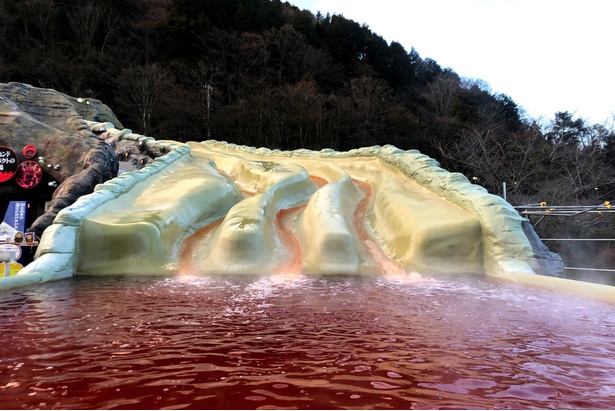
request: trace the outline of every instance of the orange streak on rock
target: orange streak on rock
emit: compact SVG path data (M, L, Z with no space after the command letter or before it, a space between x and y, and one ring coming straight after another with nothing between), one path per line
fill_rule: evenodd
M291 255L289 259L279 265L275 271L277 275L281 274L295 276L301 274L302 254L299 242L293 231L289 226L288 222L289 216L306 207L307 204L298 206L280 210L276 215L276 227L280 239ZM320 188L328 183L326 179L314 175L310 175L310 179Z
M194 265L193 257L196 245L201 240L211 233L213 229L221 224L223 218L221 218L209 224L201 227L185 240L181 249L179 258L180 262L179 273L181 275L191 275L199 268Z
M319 188L327 184L328 184L328 180L324 179L324 178L313 175L310 175L310 178Z
M301 271L302 258L302 254L298 240L293 231L285 222L290 215L295 213L306 206L306 204L281 210L276 215L276 228L281 241L291 254L291 258L284 262L275 270L277 274L284 274L299 275Z
M293 230L289 225L288 219L293 214L306 207L307 203L296 207L279 210L275 218L276 229L281 240L284 245L290 253L291 257L279 265L275 271L276 275L285 275L296 276L301 274L302 254L299 242ZM328 183L326 179L314 175L310 175L310 179L320 188Z
M364 246L374 261L379 267L380 274L395 275L399 275L407 273L403 267L389 259L375 241L370 236L364 224L365 215L371 199L372 193L372 185L363 181L353 179L354 183L363 191L364 196L358 204L355 210L353 222L358 235Z

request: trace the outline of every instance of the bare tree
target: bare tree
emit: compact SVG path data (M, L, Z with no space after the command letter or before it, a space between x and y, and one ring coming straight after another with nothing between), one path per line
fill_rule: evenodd
M304 55L307 49L307 44L303 35L296 30L293 26L287 24L278 29L273 29L266 33L266 40L272 45L277 66L277 84L283 84L283 74L288 73L289 81L297 81L300 77L302 56Z
M172 1L173 0L147 0L143 2L143 12L140 16L140 18L134 26L141 30L143 36L145 59L145 63L147 64L156 57L157 49L157 32L156 27L165 20L168 16Z
M278 130L278 139L284 142L284 146L288 148L316 148L321 138L324 113L324 97L318 91L315 83L307 80L290 85L281 86L272 96L274 100L269 103L276 108L276 119L274 129Z
M436 133L430 137L435 140L440 140L443 138L449 138L453 131L459 129L460 125L453 112L454 104L461 90L459 77L453 72L445 72L440 74L433 82L429 83L422 95L427 102L426 108L429 112L428 117L433 118L433 129Z
M0 37L2 37L6 36L6 32L10 21L10 17L8 2L10 0L0 0Z
M119 32L121 28L123 19L117 10L111 7L107 7L102 20L102 23L104 31L104 36L100 50L100 53L103 54L106 46L108 42L116 36Z
M259 94L269 87L266 80L266 72L268 67L270 56L265 44L265 40L262 35L253 33L242 33L238 38L238 43L234 54L233 79L233 86L234 92L240 99L248 95Z
M588 128L579 123L576 128L579 134L569 134L570 128L551 124L544 130L537 125L512 133L506 130L505 124L498 110L481 110L479 121L464 128L455 139L447 143L435 139L434 146L448 169L460 170L493 193L501 194L502 183L507 182L508 200L517 204L545 201L550 204L594 204L597 200L596 191L602 190L603 196L615 194L612 190L615 185L615 170L606 161L604 149L606 138L613 135L607 128L600 126Z
M224 90L225 94L226 103L230 105L234 101L233 85L238 75L233 67L229 67L229 62L232 62L237 53L236 48L238 43L237 39L238 35L235 33L230 33L224 30L215 28L205 36L197 36L197 40L199 40L200 46L208 57L207 62L210 71L220 75L219 80L220 88Z
M447 142L437 138L432 142L445 167L454 170L462 170L472 181L486 187L490 192L501 193L502 182L507 182L510 190L509 201L514 202L521 201L526 194L535 192L540 189L535 185L540 179L544 169L544 156L545 142L539 129L530 129L520 133L510 133L506 131L505 123L501 118L498 111L493 108L481 110L479 121L463 128L456 138Z
M80 3L76 8L70 11L67 15L71 31L72 31L76 41L79 45L82 56L85 58L89 57L93 46L93 42L98 28L105 14L105 7L99 3L93 1L89 1L84 3Z
M311 46L308 46L302 56L303 59L300 64L305 70L305 75L315 80L320 84L340 85L344 82L343 68L341 64L335 62L331 56L322 50Z
M167 70L155 63L141 66L131 66L124 69L120 75L118 82L119 82L120 91L125 95L127 108L136 114L136 119L140 124L141 132L146 135L150 135L151 131L153 113L161 99L161 95L166 87L172 87L171 81L171 77Z
M568 154L565 158L562 168L568 181L567 189L571 192L571 196L576 199L590 198L594 202L598 200L602 197L608 198L614 194L612 188L615 184L615 170L606 162L604 146L606 137L613 135L611 131L600 125L595 125L589 129L573 150L569 150Z
M384 130L386 115L391 108L391 93L388 85L384 80L366 76L358 78L352 79L349 85L349 90L350 104L348 108L350 116L349 117L354 129L351 135L356 139L356 143L361 146L369 146L375 144L377 138Z
M431 83L427 86L426 91L423 95L438 118L445 118L451 115L452 110L455 99L460 90L460 82L457 74L446 72L439 75L436 80Z
M29 11L29 18L41 36L43 47L45 51L49 42L49 37L52 32L53 25L58 13L54 0L32 0L25 3Z
M478 88L480 90L491 94L492 90L491 85L486 81L480 78L476 78L462 77L460 82L460 86L465 89L470 90L474 87Z

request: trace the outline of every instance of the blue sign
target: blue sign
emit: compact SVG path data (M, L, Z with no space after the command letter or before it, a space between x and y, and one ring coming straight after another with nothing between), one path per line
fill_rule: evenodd
M4 222L12 227L17 231L24 233L26 228L27 212L27 201L10 201L10 202L4 217Z
M6 236L6 228L3 236L0 233L0 237L5 237L3 241L11 243L14 242L19 245L21 245L20 249L30 244L29 250L32 250L32 243L37 243L32 240L31 233L25 233L28 215L28 203L25 201L10 201L3 220L2 225L7 225L13 228L15 231L8 239ZM21 252L17 262L22 266L27 265L32 259L32 252Z

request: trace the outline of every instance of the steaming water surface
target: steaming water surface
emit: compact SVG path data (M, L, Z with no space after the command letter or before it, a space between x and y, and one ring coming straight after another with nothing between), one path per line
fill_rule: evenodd
M612 305L550 292L486 282L480 279L415 281L411 277L356 279L319 279L277 276L264 278L195 277L159 278L87 278L39 285L37 289L7 292L0 295L0 407L6 409L94 408L99 409L173 409L188 408L283 409L560 408L615 408L615 314Z

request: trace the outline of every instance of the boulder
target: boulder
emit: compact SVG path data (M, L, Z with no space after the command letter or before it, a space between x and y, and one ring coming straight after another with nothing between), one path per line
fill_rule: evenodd
M97 137L88 126L86 120L102 119L121 126L109 108L96 100L88 100L89 104L51 89L38 88L22 83L0 84L0 145L10 147L18 153L25 145L32 144L37 147L36 159L42 166L45 180L59 184L52 197L49 210L37 219L28 230L40 237L61 209L71 204L82 195L91 193L96 185L116 176L118 171L118 158L111 146ZM7 185L0 185L0 193L5 195L16 188Z

